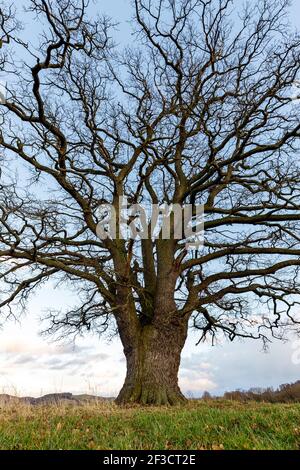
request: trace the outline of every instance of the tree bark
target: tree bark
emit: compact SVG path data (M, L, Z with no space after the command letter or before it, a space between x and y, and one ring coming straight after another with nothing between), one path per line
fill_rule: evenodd
M187 335L187 325L180 323L176 325L160 325L156 327L153 325L147 325L142 328L137 342L134 346L124 344L124 351L127 362L127 373L124 385L116 401L118 404L137 403L145 405L173 405L187 401L178 385L178 374L181 354Z

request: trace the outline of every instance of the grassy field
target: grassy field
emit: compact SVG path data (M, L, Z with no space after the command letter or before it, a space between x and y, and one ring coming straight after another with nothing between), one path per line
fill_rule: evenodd
M44 406L10 405L0 407L0 449L77 449L128 450L145 449L149 450L174 449L210 450L237 449L300 449L300 404L283 405L279 404L262 404L219 401L209 402L194 401L182 408L149 408L145 409L131 408L118 408L112 403L89 404L82 406Z

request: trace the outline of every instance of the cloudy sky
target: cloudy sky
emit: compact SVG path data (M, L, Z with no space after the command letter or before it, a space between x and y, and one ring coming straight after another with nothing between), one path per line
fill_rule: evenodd
M72 293L55 289L49 285L41 290L30 303L27 316L4 323L0 333L0 393L9 393L38 396L45 393L67 391L75 393L93 393L105 396L114 396L121 387L125 373L125 364L119 339L100 339L92 335L77 339L75 343L55 343L49 338L41 337L39 333L43 327L40 320L45 314L47 307L56 308L72 305ZM192 396L199 396L205 390L218 394L230 389L247 388L254 386L277 386L282 383L290 382L300 379L300 342L295 342L295 337L285 344L278 342L271 345L268 353L261 352L261 344L254 341L221 344L212 347L208 344L196 346L197 337L191 332L184 350L180 373L180 384L184 392ZM129 19L128 0L100 0L95 3L95 10L106 12L118 20L120 24L117 41L124 44L129 38L127 20ZM295 0L293 8L293 18L300 18L300 4Z
M38 396L45 393L67 391L75 393L91 393L106 396L115 396L122 384L125 374L125 364L121 345L118 339L101 338L90 335L72 342L57 343L48 337L42 337L38 334L45 325L41 321L48 306L55 308L72 305L72 295L49 286L42 289L29 305L27 316L5 324L0 334L0 393L8 393ZM218 395L225 390L258 386L262 387L300 380L300 341L291 341L287 343L276 342L271 345L268 353L263 352L259 343L252 341L220 344L213 347L209 344L195 345L198 338L191 332L183 353L180 375L180 384L184 392L191 396L199 396L206 390Z

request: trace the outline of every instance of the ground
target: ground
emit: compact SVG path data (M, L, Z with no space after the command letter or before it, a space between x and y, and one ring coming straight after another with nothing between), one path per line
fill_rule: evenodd
M86 404L81 406L65 405L47 405L35 406L20 404L0 406L0 449L75 449L128 450L145 449L149 450L174 449L208 450L237 449L300 449L300 404L271 404L243 403L222 400L218 401L191 401L185 406L170 408L119 408L111 402Z

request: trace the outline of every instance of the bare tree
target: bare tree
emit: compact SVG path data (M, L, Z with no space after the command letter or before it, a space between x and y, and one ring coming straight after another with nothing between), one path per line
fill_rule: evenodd
M0 141L2 177L0 192L1 221L0 248L3 314L12 313L16 303L24 304L29 295L50 279L74 285L78 292L77 305L71 311L49 312L52 332L63 328L63 334L92 330L102 333L110 327L116 327L122 342L127 362L127 376L117 402L172 404L185 400L178 386L178 371L189 325L199 330L199 341L220 334L232 340L238 337L260 339L265 343L273 337L282 338L285 331L298 325L300 247L299 108L291 102L291 88L298 76L300 65L300 37L288 23L289 2L285 0L259 0L245 5L229 0L138 0L132 1L134 44L123 51L113 43L112 22L105 17L89 20L87 0L30 0L27 14L36 16L43 28L39 45L26 41L12 10L1 8L1 71L8 79L6 100L2 103ZM119 199L126 196L131 203L205 204L205 240L203 249L188 251L184 240L156 238L127 240L121 238L100 240L97 233L99 203L111 203L118 209Z

